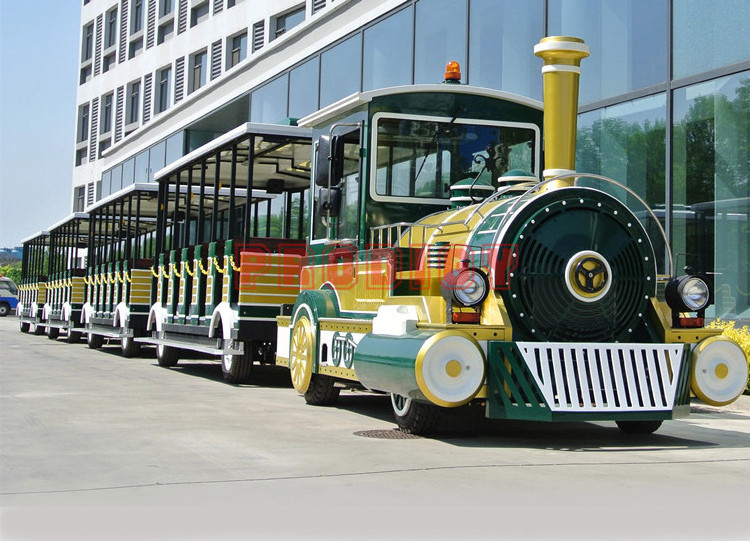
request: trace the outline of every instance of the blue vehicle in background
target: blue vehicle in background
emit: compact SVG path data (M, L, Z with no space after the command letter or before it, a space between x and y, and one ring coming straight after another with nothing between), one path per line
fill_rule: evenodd
M15 311L18 301L18 288L14 282L9 278L0 276L0 317L7 316L12 310Z

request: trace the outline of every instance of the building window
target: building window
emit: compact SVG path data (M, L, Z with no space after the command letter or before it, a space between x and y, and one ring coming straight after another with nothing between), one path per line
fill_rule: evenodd
M363 90L369 90L391 86L410 84L412 71L412 55L401 53L412 49L413 37L413 18L411 9L404 9L364 31L364 39Z
M172 13L174 9L174 0L160 0L159 12L159 16L162 17L166 16Z
M191 27L195 26L201 22L208 19L209 13L209 5L208 1L207 1L192 8L191 13L191 20L190 25Z
M229 8L233 7L238 4L244 1L245 0L227 0L227 8Z
M93 54L93 38L94 24L93 22L86 25L83 30L82 39L82 47L81 62L85 62L91 59Z
M207 51L204 50L191 56L190 63L190 71L189 92L193 92L205 85L206 79L207 57Z
M544 0L533 0L524 2L523 9L519 9L518 3L512 0L472 0L470 12L469 51L468 70L469 84L479 86L504 90L541 100L542 96L542 79L538 74L539 59L533 55L528 54L544 33ZM505 24L502 31L498 33L496 22L513 20L513 24Z
M352 93L360 90L361 54L362 45L361 34L356 35L338 44L321 55L321 70L320 80L321 84L320 95L320 106L324 107ZM349 69L340 69L346 65ZM442 74L444 66L443 64L440 73Z
M79 84L83 84L90 80L92 76L92 67L90 63L82 68L81 67L80 75Z
M116 63L116 53L114 52L104 57L103 56L102 67L102 71L105 72L109 71Z
M79 107L78 119L77 140L79 143L87 140L89 136L89 119L90 107L88 103Z
M100 117L100 133L105 134L110 132L112 128L113 104L114 94L110 93L102 97Z
M747 143L750 130L750 70L674 90L673 98L674 107L673 130L673 231L672 248L676 269L687 268L687 274L706 274L714 280L714 304L707 309L707 316L729 319L747 318L750 313L750 231L747 224L750 211L750 149Z
M305 17L305 7L302 6L293 10L278 16L275 19L275 26L271 27L275 29L274 38L278 37L304 21Z
M430 2L420 2L416 4L414 68L414 83L434 83L441 82L447 60L457 60L461 66L465 65L467 46L467 29L464 23L467 19L467 3L463 0L434 0Z
M106 13L105 42L105 48L107 48L115 46L117 41L117 19L118 15L117 8L114 8Z
M128 94L126 110L126 124L135 124L139 122L140 102L141 81L136 81L128 85Z
M174 36L174 21L172 20L158 27L157 44L160 44Z
M243 32L242 34L232 37L230 43L231 47L229 47L227 68L233 67L246 58L247 54L247 32Z
M85 206L86 186L81 186L74 189L74 212L82 212Z
M172 74L172 69L171 66L158 71L158 75L156 93L157 91L156 102L156 113L160 113L167 110L170 106L170 93Z
M83 164L87 163L88 152L88 148L81 148L76 151L76 155L75 164L77 166L83 165Z
M745 0L727 0L720 2L709 0L683 0L672 3L673 17L673 60L674 78L680 78L741 62L748 59L750 48L750 35L747 31L747 22L750 18L750 4Z
M143 41L142 37L137 39L129 44L128 58L131 59L143 52Z
M549 35L575 36L584 40L591 50L591 56L584 60L580 81L579 104L587 104L665 82L668 76L667 53L667 0L630 0L626 2L589 2L585 0L549 0L548 21ZM697 54L698 47L692 47L691 52ZM689 2L672 2L676 6Z
M139 32L143 29L143 0L133 0L131 15L131 34Z
M99 142L99 153L98 157L101 159L102 156L105 151L112 145L112 141L110 137L106 139Z

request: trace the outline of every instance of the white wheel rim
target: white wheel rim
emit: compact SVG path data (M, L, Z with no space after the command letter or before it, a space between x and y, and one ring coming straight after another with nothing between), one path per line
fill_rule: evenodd
M393 409L396 414L401 417L405 416L408 412L411 406L411 399L403 396L391 393L391 400Z
M742 350L733 342L721 339L708 343L697 351L697 356L694 360L692 370L692 383L697 396L705 402L715 405L725 405L737 398L744 391L747 381L747 364Z

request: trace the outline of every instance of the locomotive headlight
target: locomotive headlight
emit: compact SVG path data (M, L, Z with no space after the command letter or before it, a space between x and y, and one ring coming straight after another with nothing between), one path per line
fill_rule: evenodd
M443 298L450 299L465 307L473 307L483 302L487 297L489 290L489 282L485 273L480 270L471 268L466 268L453 271L445 276L442 282Z
M684 276L671 280L667 285L665 291L665 298L669 306L674 310L678 312L682 312L686 311L695 312L702 310L709 304L710 298L710 289L708 285L704 280L697 276Z

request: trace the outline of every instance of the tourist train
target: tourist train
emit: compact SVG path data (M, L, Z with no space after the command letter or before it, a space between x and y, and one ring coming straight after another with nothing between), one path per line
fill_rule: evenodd
M705 311L712 301L712 282L704 275L677 275L660 221L636 193L612 179L575 172L577 97L581 61L589 48L576 37L547 37L533 51L543 60L544 103L504 92L460 84L460 66L449 62L444 83L404 86L357 93L286 126L245 123L156 172L154 182L130 185L24 241L23 272L17 312L22 330L75 342L84 336L91 349L117 339L125 357L136 356L144 345L154 345L159 366L174 367L189 351L218 360L227 383L250 382L254 365L261 363L288 367L294 389L311 405L333 405L343 388L389 393L397 423L406 432L426 434L437 427L444 409L479 404L489 418L555 421L611 420L627 433L651 433L665 420L689 415L691 394L711 405L729 405L743 392L747 381L747 363L740 346L705 324Z

